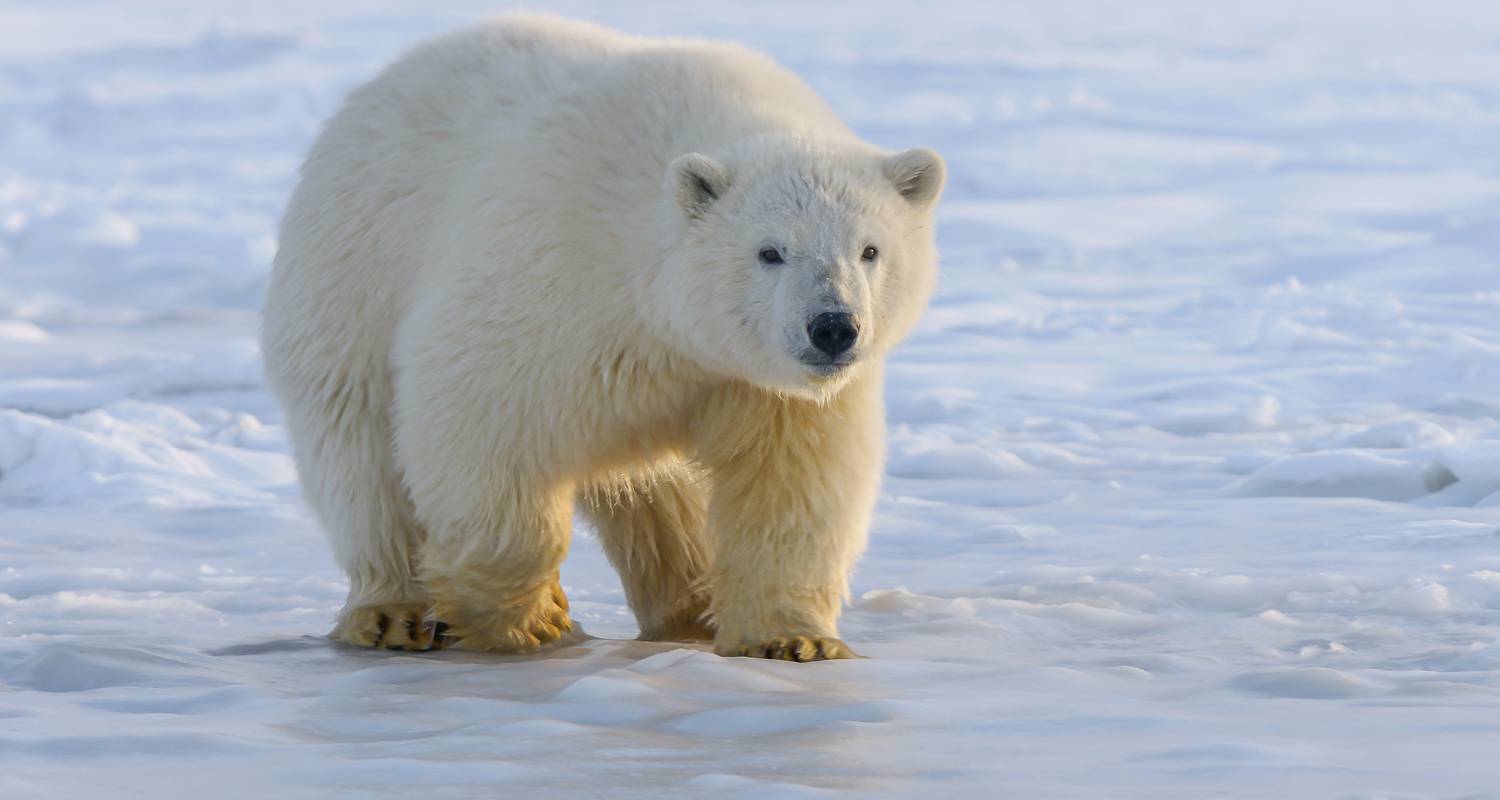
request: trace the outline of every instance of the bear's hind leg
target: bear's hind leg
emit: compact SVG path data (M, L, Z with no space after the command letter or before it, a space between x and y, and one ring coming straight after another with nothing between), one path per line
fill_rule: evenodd
M704 621L709 595L705 580L712 559L704 533L708 496L699 479L682 463L673 461L628 479L596 483L579 494L584 512L596 529L605 552L620 575L631 608L637 618L643 641L709 641L714 632Z

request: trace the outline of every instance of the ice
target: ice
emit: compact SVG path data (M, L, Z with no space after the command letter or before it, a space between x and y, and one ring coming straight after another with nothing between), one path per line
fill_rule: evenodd
M1230 489L1249 495L1278 496L1363 497L1381 500L1408 501L1433 493L1457 481L1452 472L1440 464L1391 458L1360 450L1327 450L1294 455L1272 461Z
M1253 693L1276 697L1319 699L1332 699L1356 697L1379 693L1379 687L1370 682L1334 669L1323 667L1289 668L1243 673L1231 681L1236 687Z
M946 154L952 176L938 224L944 272L933 308L888 366L889 463L867 556L856 574L842 633L868 659L808 665L717 658L700 646L640 643L616 576L582 529L562 577L587 636L537 657L359 652L324 640L347 587L298 496L282 420L261 378L255 328L280 213L305 148L344 93L413 42L496 11L494 4L233 3L162 0L128 6L90 1L0 5L0 798L323 796L1204 797L1500 798L1500 280L1500 18L1487 3L1153 3L723 4L688 15L672 4L570 0L554 10L647 34L726 36L768 51L808 79L864 137L889 148L928 144Z

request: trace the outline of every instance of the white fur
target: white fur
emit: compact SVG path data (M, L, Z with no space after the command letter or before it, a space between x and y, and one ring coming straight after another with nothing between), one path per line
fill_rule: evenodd
M882 463L881 357L910 330L930 295L936 271L930 212L944 181L942 161L926 149L891 155L859 141L808 87L765 57L730 44L634 38L595 26L531 16L508 16L422 45L352 94L312 148L286 213L265 312L263 344L268 373L286 414L305 490L352 582L346 613L379 606L428 606L468 648L527 650L568 627L555 577L568 545L574 501L581 498L625 584L646 637L693 636L707 610L719 653L751 652L781 637L832 637L849 570L863 546ZM854 363L842 368L804 364L809 316L832 308L853 314L860 328ZM766 267L757 256L767 246L785 254L785 264ZM880 251L873 264L860 257L870 244Z

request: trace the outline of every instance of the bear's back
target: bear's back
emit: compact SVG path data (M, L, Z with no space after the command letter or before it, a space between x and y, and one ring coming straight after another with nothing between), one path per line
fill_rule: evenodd
M647 162L654 177L675 156L695 150L708 151L768 131L806 131L821 136L853 136L822 100L797 77L760 53L732 43L635 37L592 24L532 14L507 14L418 46L352 94L328 129L353 128L368 153L374 140L389 142L393 156L411 155L423 145L451 168L467 169L467 163L518 148L517 156L564 155L587 158L602 151L628 152Z
M474 252L515 253L516 260L492 265L501 273L535 261L528 253L566 250L573 294L621 295L633 266L655 260L652 212L662 194L667 164L683 152L712 152L748 137L775 131L844 139L853 135L812 90L769 58L734 44L630 36L595 25L536 15L510 14L418 45L348 97L311 149L283 221L272 291L288 315L325 315L330 304L361 309L358 319L341 320L341 339L364 338L378 351L421 293Z

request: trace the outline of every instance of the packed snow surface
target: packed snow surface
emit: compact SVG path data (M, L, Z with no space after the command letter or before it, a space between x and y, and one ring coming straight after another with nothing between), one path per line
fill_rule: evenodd
M639 643L618 583L588 532L580 530L563 578L588 639L536 657L358 652L324 640L346 585L298 496L281 417L265 391L254 337L278 219L304 149L345 92L415 41L493 12L494 4L79 2L0 5L0 798L350 796L933 797L1500 797L1500 16L1489 2L735 4L566 3L553 9L647 34L729 37L768 51L807 78L865 138L892 148L929 144L948 156L952 176L939 222L944 278L931 312L889 369L890 461L872 538L842 630L869 660L803 665L715 657L702 648Z

